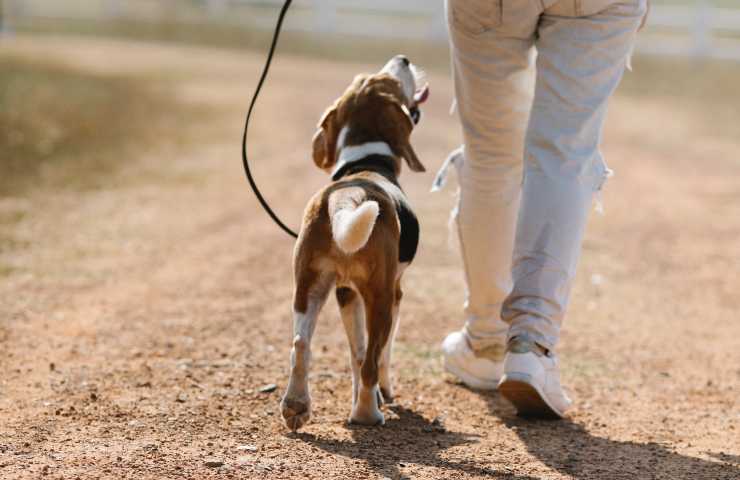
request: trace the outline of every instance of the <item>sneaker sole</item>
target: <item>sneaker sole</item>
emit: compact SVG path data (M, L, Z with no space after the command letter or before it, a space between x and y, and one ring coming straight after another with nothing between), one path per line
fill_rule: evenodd
M463 369L445 360L444 364L445 370L458 378L466 385L471 388L481 390L495 390L499 383L498 379L489 382L483 381L473 376Z
M508 373L503 376L499 385L498 389L503 396L513 404L516 409L519 416L552 420L562 419L565 416L548 403L547 399L535 386L530 383L529 375L524 374Z

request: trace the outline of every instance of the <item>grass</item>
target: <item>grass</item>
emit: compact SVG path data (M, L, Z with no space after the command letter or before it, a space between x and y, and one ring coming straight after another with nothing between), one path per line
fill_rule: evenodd
M656 96L664 98L716 103L735 103L726 101L737 98L740 93L740 64L728 62L692 59L645 57L638 57L634 60L634 73L626 75L621 88L632 95L643 96Z
M697 0L651 0L651 3L655 6L689 6L693 7L697 4ZM725 8L738 8L737 0L709 0L710 6Z
M142 80L106 77L77 72L62 66L33 63L8 57L0 57L0 146L3 174L0 178L0 196L24 196L32 190L40 188L95 188L106 184L105 178L124 162L134 146L149 143L165 123L168 112L173 112L172 101Z
M101 20L92 21L69 19L34 19L28 22L18 21L13 25L18 32L86 35L215 47L252 50L266 53L271 40L272 31L254 29L241 25L215 22L193 23L161 22L147 22L120 20L113 21ZM306 56L338 61L362 62L384 64L387 60L390 52L403 52L430 71L449 68L449 55L444 44L408 39L371 39L342 35L329 36L306 33L284 31L280 37L278 55L288 53L299 56Z
M58 191L79 192L101 189L120 184L116 174L120 167L131 162L149 149L184 142L193 129L191 121L183 127L180 120L190 115L207 116L198 108L179 104L162 86L161 81L138 78L123 78L83 73L61 65L35 63L5 55L0 56L0 279L16 272L12 259L14 254L30 246L17 232L26 216L32 216L36 196Z
M22 164L11 161L11 175L0 178L0 195L18 186L23 187L22 177L33 179L60 157L76 155L81 147L92 151L121 148L116 144L120 139L151 135L151 129L135 119L143 118L149 121L148 112L168 110L164 108L148 108L153 103L166 101L136 81L85 76L59 68L9 64L0 57L0 147L22 159ZM707 119L707 123L715 133L733 135L740 133L737 119L740 114L736 103L728 100L740 97L740 65L724 62L638 57L635 62L635 73L625 77L619 94L634 97L659 99L684 109L689 108ZM269 33L232 25L172 23L145 23L130 21L103 22L46 20L18 26L19 30L42 32L84 34L267 51ZM342 61L385 62L389 52L403 51L429 71L448 71L449 57L446 46L409 40L381 42L355 38L341 38L286 32L281 37L280 51L293 54ZM77 160L83 171L102 173L113 165L108 161L86 162L84 154ZM69 175L72 184L91 175ZM10 120L16 114L22 115L20 122ZM54 77L54 83L43 80Z
M634 63L634 72L626 74L618 94L638 99L657 100L664 103L671 110L687 112L694 117L704 121L696 123L705 125L705 131L700 133L711 136L728 138L734 141L740 137L740 105L736 100L740 95L740 64L729 62L670 58L638 57Z

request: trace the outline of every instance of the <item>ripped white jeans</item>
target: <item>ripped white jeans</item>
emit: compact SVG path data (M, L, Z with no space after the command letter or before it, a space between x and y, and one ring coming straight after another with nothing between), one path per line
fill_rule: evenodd
M585 225L596 193L609 173L599 149L609 99L619 83L629 59L637 30L647 9L646 0L600 1L603 8L584 17L580 1L504 0L447 0L446 5L451 41L456 97L465 142L464 159L460 168L460 196L456 214L467 284L465 329L475 349L483 348L505 336L526 335L550 350L557 343L581 249Z

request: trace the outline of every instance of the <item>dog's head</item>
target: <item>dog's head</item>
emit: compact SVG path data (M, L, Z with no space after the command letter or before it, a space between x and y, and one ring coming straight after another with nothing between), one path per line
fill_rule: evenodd
M404 159L413 171L421 172L426 170L419 160L410 143L411 132L420 118L419 105L427 99L429 91L427 84L422 85L422 73L405 57L400 55L393 58L377 73L370 75L358 75L344 93L323 115L313 139L313 159L318 167L330 172L335 168L340 148L371 142L385 142L397 159ZM396 161L396 175L401 171L401 160Z

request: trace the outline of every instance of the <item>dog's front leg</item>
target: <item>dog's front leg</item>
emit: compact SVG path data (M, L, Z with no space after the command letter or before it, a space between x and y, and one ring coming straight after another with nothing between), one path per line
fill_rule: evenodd
M293 344L291 352L291 371L287 389L281 403L281 410L286 426L295 432L307 423L311 415L311 401L308 380L311 356L311 341L316 325L316 320L325 300L329 290L328 285L316 284L308 286L300 284L299 280L294 301Z

